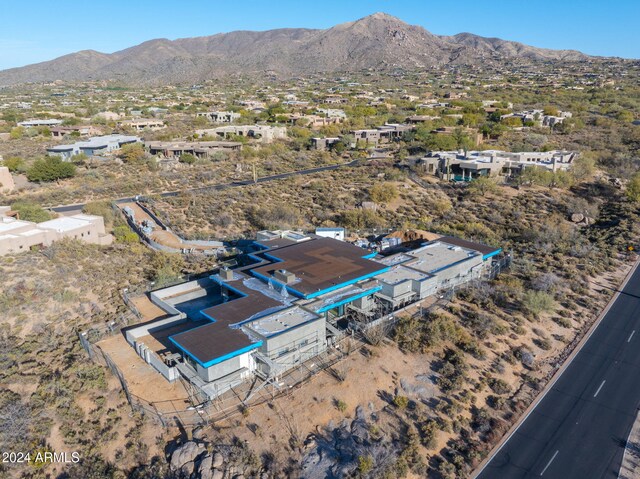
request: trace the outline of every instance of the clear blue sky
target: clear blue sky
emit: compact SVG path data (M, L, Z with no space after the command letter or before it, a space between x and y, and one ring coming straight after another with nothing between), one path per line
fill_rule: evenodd
M640 0L326 0L235 0L45 0L11 1L4 0L0 6L0 70L46 60L82 49L92 49L109 53L155 38L177 38L208 35L236 30L262 30L287 27L325 28L381 11L394 15L408 23L421 25L433 33L448 35L465 32L517 41L539 47L580 50L588 54L640 58L640 41L637 33L640 16Z

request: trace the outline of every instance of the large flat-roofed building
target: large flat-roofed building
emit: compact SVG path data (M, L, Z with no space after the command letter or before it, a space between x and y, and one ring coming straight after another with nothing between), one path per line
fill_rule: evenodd
M65 136L74 134L81 136L100 135L101 131L97 128L93 126L89 125L73 125L71 126L59 126L51 128L50 129L52 137L56 138L60 138Z
M196 136L201 137L207 136L214 137L218 137L222 139L228 139L237 136L253 139L261 143L271 143L275 140L280 139L285 139L287 135L286 127L282 127L266 125L259 125L232 125L222 126L215 128L196 130Z
M77 239L84 242L105 245L111 244L113 237L105 232L103 217L81 214L66 217L62 217L36 224L28 221L24 221L5 215L6 209L0 209L0 255L23 252L35 247L45 247L50 245L54 242L66 238Z
M174 142L152 141L150 142L145 142L145 147L149 150L150 154L163 156L167 158L178 158L185 154L190 154L200 158L207 158L216 152L223 151L238 151L242 149L242 143L229 141L211 141L189 142L182 142L178 141Z
M215 123L231 123L241 117L239 113L228 111L211 111L209 112L198 112L197 115L199 117L206 117L211 121Z
M165 124L162 120L154 119L135 119L131 120L125 120L118 122L118 126L123 128L127 128L138 131L142 131L146 130L155 131L166 128Z
M60 125L63 123L63 120L57 119L32 119L16 123L18 126L27 128L32 127L52 127Z
M89 138L88 140L65 145L58 145L46 149L50 156L60 156L62 159L67 160L74 156L82 153L88 156L97 156L107 154L119 149L128 144L133 144L141 141L139 137L134 136L118 135L109 135Z
M362 249L351 244L334 240L329 238L320 238L310 241L269 251L268 257L274 259L272 263L253 269L252 274L268 282L272 282L286 288L292 294L297 297L309 299L371 277L383 269L380 264L365 258Z
M569 170L577 154L576 152L555 150L543 152L507 152L496 150L486 150L482 151L434 151L418 161L422 166L423 164L428 173L451 180L469 180L481 176L488 176L493 177L501 175L510 175L517 174L529 167L539 167L550 171Z
M335 345L353 321L374 320L445 289L479 277L500 249L447 237L428 242L416 249L381 258L371 251L333 238L288 231L262 231L245 251L244 265L232 270L224 268L209 276L205 292L192 282L151 293L152 300L167 312L168 317L151 324L146 323L127 331L127 339L143 358L171 381L180 374L195 384L211 399L249 379L257 377L265 381L276 379ZM165 365L148 350L156 343L162 344L156 354L169 355L172 366ZM179 299L178 289L183 290L184 299Z

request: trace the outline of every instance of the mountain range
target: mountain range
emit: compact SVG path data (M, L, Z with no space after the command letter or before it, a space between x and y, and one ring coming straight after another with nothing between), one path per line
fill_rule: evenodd
M158 84L198 83L207 79L236 74L263 74L268 71L285 77L320 72L344 72L368 70L417 69L451 64L468 65L482 65L488 62L533 61L580 61L588 59L588 55L572 50L552 50L532 47L519 43L465 33L452 36L436 36L420 26L409 25L397 18L384 13L376 13L356 21L340 24L328 29L285 28L259 32L253 31L237 31L209 36L173 40L156 39L110 54L87 50L63 56L46 62L0 71L0 85L61 80L70 81L113 80L125 83Z

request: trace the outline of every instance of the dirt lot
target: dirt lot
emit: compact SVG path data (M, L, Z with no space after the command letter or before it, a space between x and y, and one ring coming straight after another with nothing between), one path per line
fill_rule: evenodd
M105 352L122 372L127 382L128 387L131 394L168 411L172 411L185 409L191 405L188 399L188 394L180 380L170 383L150 365L145 362L127 342L121 333L100 341L96 345Z
M331 422L337 423L346 417L352 417L357 406L362 405L369 409L380 410L399 392L406 395L426 400L435 393L431 378L430 363L434 357L427 355L404 354L390 341L383 345L370 349L371 355L357 350L335 367L346 376L342 383L326 371L313 376L310 381L289 394L277 398L270 404L264 404L251 408L248 414L218 423L214 426L231 438L235 436L247 441L258 452L268 452L275 441L281 446L288 441L293 432L303 439L309 434ZM336 408L337 401L345 401L347 408L344 413Z

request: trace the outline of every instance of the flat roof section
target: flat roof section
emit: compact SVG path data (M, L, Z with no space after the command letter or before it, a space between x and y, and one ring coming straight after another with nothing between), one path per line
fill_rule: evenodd
M377 273L387 270L388 267L380 263L362 258L368 252L354 245L329 238L319 238L265 252L272 258L277 258L278 262L258 267L251 270L253 274L266 280L272 279L276 270L286 270L296 275L297 282L287 288L300 295L310 298L372 276Z
M426 273L400 265L393 266L389 271L376 276L376 279L388 284L398 284L409 280L422 281L433 277L433 275Z
M7 221L0 221L0 234L7 234L18 229L26 227L35 227L34 223L18 220L12 218Z
M360 285L351 285L338 289L307 302L301 302L307 308L318 313L326 311L337 306L351 302L368 294L372 294L381 288L377 281L370 281L366 284Z
M405 264L407 266L413 269L426 273L432 274L459 262L478 256L479 252L462 247L448 244L439 241L428 244L410 253L416 259Z
M484 244L450 236L446 236L439 239L439 241L449 244L459 246L465 248L474 250L480 252L486 259L487 255L492 256L500 252L502 248L497 248Z
M266 338L274 336L312 321L320 319L320 316L297 306L294 306L289 308L253 321L246 324L243 326Z
M262 344L252 341L237 325L245 321L267 315L291 306L283 300L276 300L277 294L273 290L271 297L255 287L251 287L251 281L259 282L256 278L251 278L234 270L233 280L229 281L222 280L219 275L211 276L213 280L237 293L239 297L203 310L202 314L212 322L203 326L170 337L169 339L184 352L200 363L204 367L208 367L258 347Z
M227 323L213 322L170 337L169 338L175 345L199 362L201 366L208 367L239 355L247 351L260 347L261 342L254 342L243 332L239 329L231 329Z
M80 228L88 226L90 223L90 221L78 218L72 217L62 217L43 222L38 224L38 227L44 229L51 229L60 232L71 231Z

